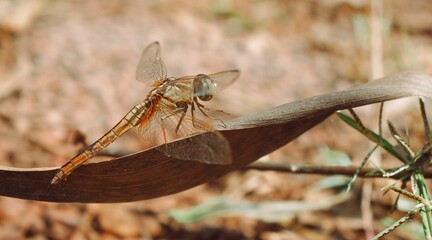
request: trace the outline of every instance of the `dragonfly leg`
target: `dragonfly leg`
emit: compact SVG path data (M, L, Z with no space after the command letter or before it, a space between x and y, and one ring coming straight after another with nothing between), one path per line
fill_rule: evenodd
M194 102L202 114L211 119L219 121L224 129L226 126L226 125L221 119L214 117L208 115L204 110L209 111L219 112L222 113L229 115L229 113L222 111L224 110L212 109L208 108L204 105L198 102L198 100L195 96L194 101ZM195 109L194 104L192 104L192 108Z
M182 114L176 126L175 132L178 133L181 123L183 120L186 114L188 108L188 104L185 102L177 102L176 104L177 108L173 112L168 115L161 117L161 126L163 133L165 143L167 142L166 139L166 135L164 125L164 120L177 114L180 113Z
M196 127L195 122L195 115L194 117L195 105L193 101L191 104L191 111L192 123L194 127ZM194 97L195 102L196 101L196 97Z
M181 123L183 120L186 114L188 108L188 104L184 102L180 103L182 104L178 103L177 105L179 108L179 110L181 113L182 114L177 124L175 132L178 133L178 131L180 127Z

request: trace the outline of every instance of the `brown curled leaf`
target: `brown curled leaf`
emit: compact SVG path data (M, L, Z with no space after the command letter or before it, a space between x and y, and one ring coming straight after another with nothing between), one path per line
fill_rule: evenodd
M82 202L89 203L128 202L160 197L179 192L210 181L227 173L239 169L248 164L286 144L322 121L336 111L411 96L420 96L432 98L432 77L424 74L406 72L393 75L374 81L337 92L325 94L285 104L266 111L242 117L226 122L227 128L221 132L230 143L233 156L233 163L229 165L209 165L193 161L185 161L170 158L154 148L113 160L85 165L76 170L67 181L57 185L51 185L50 180L58 168L30 168L24 169L5 167L0 167L0 195L26 199L56 202ZM170 144L185 145L174 142ZM191 141L184 138L182 141ZM192 136L201 138L204 136Z

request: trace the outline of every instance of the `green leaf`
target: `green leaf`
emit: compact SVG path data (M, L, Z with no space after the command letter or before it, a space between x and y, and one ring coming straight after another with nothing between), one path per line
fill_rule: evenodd
M343 192L333 196L314 200L310 202L302 201L275 201L253 202L241 200L236 200L220 197L211 199L192 208L183 210L170 210L169 215L177 221L183 223L193 222L201 220L205 218L216 217L246 216L255 218L265 222L274 223L288 220L297 214L301 212L313 211L327 209L335 205L348 200L351 195L348 193Z
M406 163L406 160L395 151L392 144L374 132L369 129L367 129L368 133L374 138L370 140L376 143L389 153L399 160L404 163ZM362 131L360 126L354 119L338 110L336 113L339 118L350 126L352 127L364 135L365 135Z

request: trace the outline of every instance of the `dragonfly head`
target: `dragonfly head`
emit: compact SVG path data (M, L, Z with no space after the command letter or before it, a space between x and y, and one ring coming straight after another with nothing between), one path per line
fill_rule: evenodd
M217 83L214 81L208 76L204 74L198 74L193 83L194 87L194 97L198 97L199 99L203 101L207 101L211 100L216 92L217 88Z

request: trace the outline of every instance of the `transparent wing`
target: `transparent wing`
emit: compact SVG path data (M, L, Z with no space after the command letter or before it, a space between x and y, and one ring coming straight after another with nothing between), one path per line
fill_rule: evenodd
M190 93L191 95L191 100L195 95L195 97L212 96L232 83L239 77L240 73L238 70L229 70L231 71L226 71L215 73L209 75L203 74L199 74L195 76L187 76L179 78L173 80L177 86L183 86L184 89L191 89Z
M144 83L150 86L156 86L160 84L167 76L166 68L163 61L160 56L160 46L159 42L154 42L145 48L142 53L141 57L136 70L136 80Z
M196 118L192 118L191 114L187 114L182 117L182 110L168 103L159 102L155 108L151 117L143 120L142 124L135 128L136 132L146 141L155 146L159 146L157 149L168 156L180 159L197 161L209 164L227 164L231 163L231 149L227 140L219 133L214 131L212 127L206 123ZM190 138L186 141L175 141L175 140L205 132L205 134ZM162 145L166 143L170 144Z
M216 73L211 74L209 75L201 74L194 76L186 76L172 80L174 81L178 84L189 84L193 85L194 80L199 80L203 78L210 78L213 82L217 83L215 85L216 89L215 89L217 92L224 89L225 88L237 80L240 74L239 70L227 70L229 71L224 71Z
M217 90L219 91L225 88L231 84L236 80L237 80L240 74L239 70L227 70L229 71L224 71L208 75L208 77L217 83Z
M216 164L221 165L230 164L232 161L232 156L231 147L226 139L218 132L213 131L211 132L205 132L202 134L193 136L187 139L188 140L170 142L169 144L160 146L157 149L165 154L165 155L174 157L179 159L196 161L208 164Z

